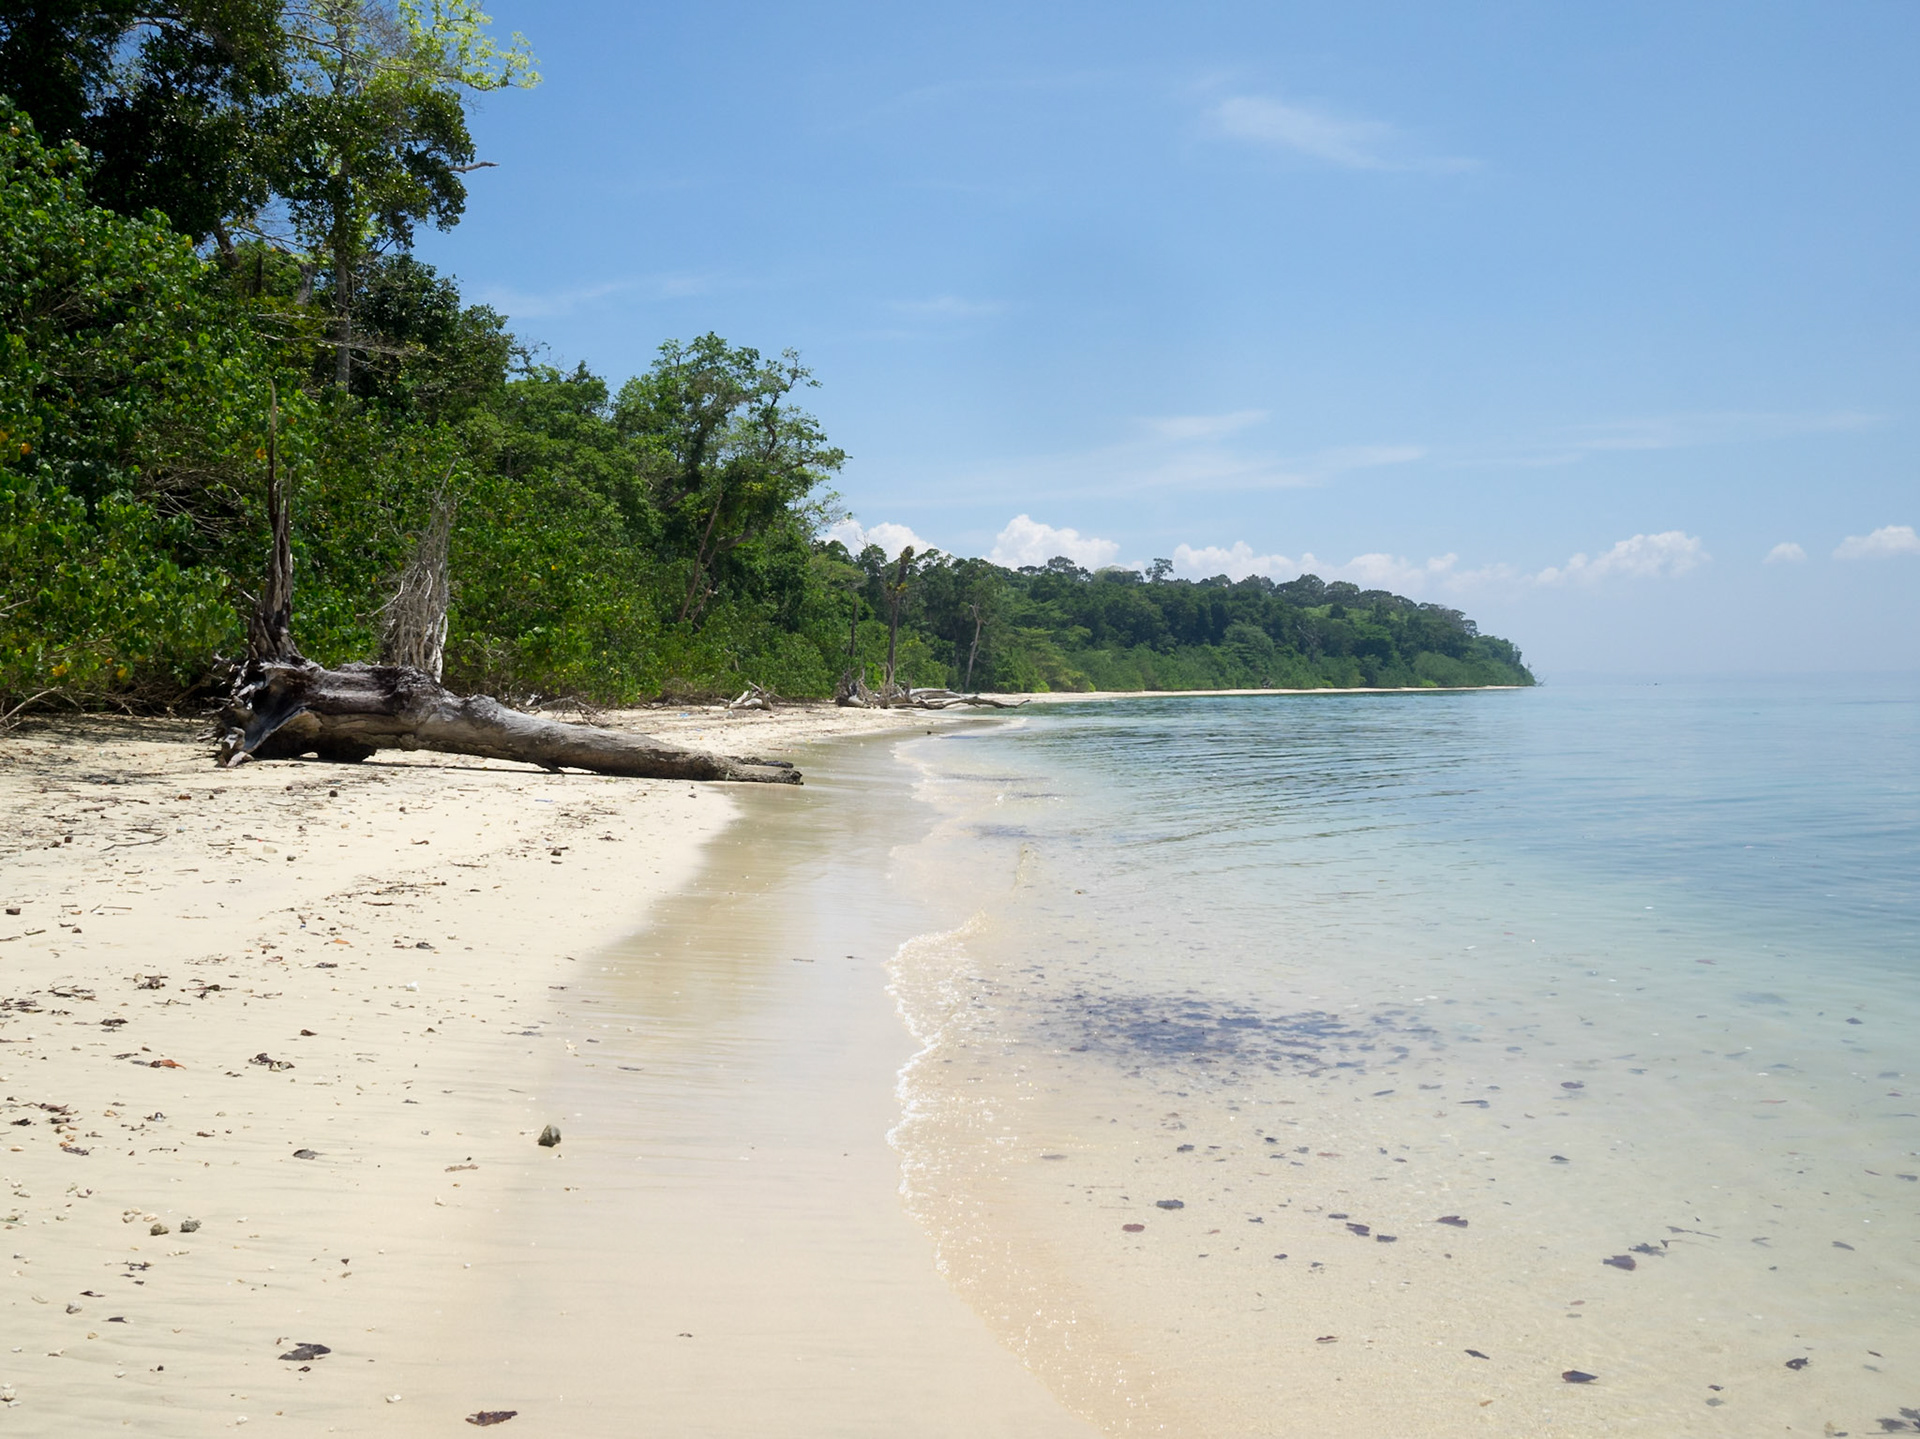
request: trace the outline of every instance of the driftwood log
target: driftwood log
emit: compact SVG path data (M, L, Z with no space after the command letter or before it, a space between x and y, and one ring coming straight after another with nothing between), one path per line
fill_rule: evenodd
M310 754L327 761L360 762L382 749L423 750L529 763L555 771L570 767L613 776L799 784L802 774L784 761L724 756L667 744L650 736L558 721L513 709L489 697L453 695L438 682L450 597L448 551L454 505L444 488L434 501L431 519L384 610L384 656L402 663L348 664L329 670L300 655L292 635L293 562L291 485L278 460L278 392L272 392L265 445L270 544L266 582L253 604L248 626L249 658L238 670L221 718L218 761L229 768L252 758L298 758Z
M358 762L383 749L422 750L525 762L554 770L571 767L611 776L800 784L802 774L786 762L715 754L672 745L642 734L565 723L518 711L485 696L455 696L422 672L405 666L348 664L332 670L296 657L250 660L240 672L222 716L221 763L230 767L251 758L295 758L310 754L327 761Z
M878 692L869 688L857 670L849 669L843 675L835 691L834 702L841 707L874 708L907 708L937 710L961 706L1013 708L1027 704L1029 700L1007 701L978 694L965 694L941 688L913 688L887 683Z
M757 709L770 714L775 711L777 697L772 690L753 682L749 682L748 687L740 696L728 702L726 708L729 713Z

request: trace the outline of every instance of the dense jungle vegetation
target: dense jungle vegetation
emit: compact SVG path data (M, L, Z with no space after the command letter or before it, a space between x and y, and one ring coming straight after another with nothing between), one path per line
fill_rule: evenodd
M496 315L410 253L418 227L456 224L477 162L464 109L473 95L538 83L524 40L499 43L470 0L92 0L4 0L0 16L0 714L24 704L191 706L244 647L243 615L266 552L264 475L270 459L292 478L296 518L295 636L324 664L376 655L382 602L437 515L451 517L447 683L455 689L620 701L734 691L751 679L792 697L827 695L852 660L875 678L897 610L901 679L981 689L1410 686L1531 683L1517 651L1453 611L1342 583L1167 579L1165 567L1088 573L1063 559L1022 571L932 553L895 561L820 538L839 514L830 481L845 459L799 402L814 379L794 353L766 354L712 336L662 343L652 369L621 384L542 364Z

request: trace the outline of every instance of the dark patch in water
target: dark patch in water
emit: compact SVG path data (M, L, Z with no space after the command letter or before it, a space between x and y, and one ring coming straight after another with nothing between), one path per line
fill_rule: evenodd
M984 824L971 827L971 832L980 837L1005 837L1029 839L1034 837L1032 831L1027 828L1016 826Z
M1268 1014L1231 1002L1145 995L1088 997L1082 994L1058 1000L1056 1012L1041 1021L1046 1036L1078 1051L1094 1051L1139 1061L1214 1063L1228 1060L1237 1065L1319 1073L1334 1068L1364 1073L1376 1052L1388 1063L1409 1054L1409 1041L1439 1049L1439 1036L1419 1011L1396 1008L1345 1014L1314 1010Z

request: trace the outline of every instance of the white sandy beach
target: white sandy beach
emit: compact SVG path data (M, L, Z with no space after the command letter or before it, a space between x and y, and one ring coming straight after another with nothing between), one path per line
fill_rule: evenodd
M291 1433L442 1433L474 1415L512 1410L520 1434L1087 1434L941 1281L897 1194L892 1076L913 1048L884 991L884 952L839 956L845 915L790 916L752 887L777 857L848 870L849 845L884 866L886 836L805 835L813 791L606 779L435 756L385 757L358 767L274 762L216 771L191 725L90 720L24 729L1 744L0 1091L6 1128L0 1433L197 1435L249 1423ZM659 710L627 719L713 749L796 755L827 734L934 727L954 717L795 709L773 717ZM535 1141L550 1122L564 1137L551 1151Z

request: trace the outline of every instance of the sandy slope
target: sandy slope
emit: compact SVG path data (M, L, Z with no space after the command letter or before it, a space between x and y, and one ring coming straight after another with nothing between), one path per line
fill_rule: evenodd
M0 1432L192 1434L249 1421L301 1432L452 1432L467 1404L446 1394L430 1416L417 1402L423 1360L406 1335L460 1314L462 1276L517 1246L483 1197L550 1180L563 1158L533 1142L544 1123L568 1123L543 1094L549 1061L529 1061L526 1033L559 1035L569 1056L595 1041L569 1024L567 990L590 952L638 929L654 904L692 876L740 800L723 788L595 778L438 757L393 758L355 767L273 762L217 772L186 725L89 721L20 730L0 744L0 1127L0 1240ZM805 710L748 718L691 710L647 713L645 727L730 751L777 753L830 732L933 725L935 718ZM302 1343L332 1351L306 1361L282 1359ZM511 1322L511 1315L473 1313L476 1330Z

